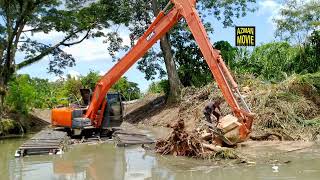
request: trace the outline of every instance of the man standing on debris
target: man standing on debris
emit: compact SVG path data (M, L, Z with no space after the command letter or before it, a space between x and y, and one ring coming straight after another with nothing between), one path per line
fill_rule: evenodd
M222 99L219 99L213 102L208 103L205 107L203 111L204 115L205 115L206 121L216 126L218 125L219 119L221 115L221 113L220 104L222 103ZM211 116L212 115L214 115L216 118L216 120L213 120Z

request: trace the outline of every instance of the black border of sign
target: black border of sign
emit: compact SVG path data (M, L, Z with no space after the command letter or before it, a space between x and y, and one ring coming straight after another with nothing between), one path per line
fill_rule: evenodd
M255 47L256 45L256 26L235 26L235 46L236 46L239 47ZM247 28L254 28L254 45L245 45L247 46L240 45L238 46L237 43L237 28L244 28L242 27Z

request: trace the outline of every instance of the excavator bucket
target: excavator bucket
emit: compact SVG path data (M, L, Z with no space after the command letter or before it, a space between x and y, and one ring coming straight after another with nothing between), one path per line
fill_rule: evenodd
M242 142L248 139L249 137L249 133L245 125L239 122L238 118L230 114L220 118L218 125L216 126L213 124L206 121L202 121L205 125L209 126L210 131L217 136L217 142L219 144L221 140L222 141L228 145L232 146L238 144L236 143Z
M241 129L240 129L242 125L239 121L238 123L238 118L234 116L229 114L229 115L222 117L219 121L219 123L217 127L222 130L223 133L225 138L226 138L234 144L238 142L244 141L240 138L241 136Z

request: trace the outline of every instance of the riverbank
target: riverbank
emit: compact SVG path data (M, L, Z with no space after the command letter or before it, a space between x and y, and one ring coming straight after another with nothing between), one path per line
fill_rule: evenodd
M269 143L270 147L283 145L284 152L289 152L293 149L295 150L304 149L310 147L309 141L320 141L320 73L316 74L298 75L292 76L282 82L276 83L262 81L253 77L243 77L239 80L241 85L240 90L252 111L256 114L253 125L249 150L253 146L265 146L260 142L269 141L275 144ZM217 148L210 140L203 139L203 135L208 134L206 131L206 126L202 123L204 116L202 112L205 105L222 97L220 91L214 83L201 88L183 88L181 99L180 103L167 105L163 96L147 96L147 98L141 100L136 104L130 106L135 108L129 109L130 113L126 117L126 121L135 125L141 125L153 127L174 127L167 137L157 141L156 147L156 151L162 154L166 154L209 158L214 157L231 158L240 159L242 152L241 148L237 147L231 149L225 148ZM232 114L226 102L221 104L221 111L223 115ZM298 146L291 147L291 143L286 142L296 142ZM174 128L182 124L180 128ZM244 157L249 156L245 153ZM179 144L174 142L179 141Z
M320 128L320 73L315 74L295 75L279 83L265 82L251 76L243 76L238 79L240 86L240 90L249 106L256 115L253 125L252 137L261 140L310 140L314 141L319 140ZM190 132L202 127L201 121L205 120L202 111L206 104L217 99L222 98L222 94L215 84L210 84L201 88L195 88L189 87L183 89L180 103L176 104L166 105L164 96L151 96L139 101L135 106L131 105L130 112L126 117L126 121L135 124L142 124L147 126L162 127L170 127L181 118L185 123L185 129ZM226 115L231 113L229 106L224 102L221 106L222 114Z
M20 137L27 133L34 133L39 131L49 125L50 123L45 120L40 116L38 116L39 112L41 114L50 114L50 111L42 110L37 110L32 112L27 115L20 114L11 112L4 115L2 119L0 119L0 139L2 139Z
M301 76L293 76L282 82L276 84L269 82L265 82L249 77L240 79L240 90L251 108L257 115L255 119L251 136L251 140L262 141L266 140L279 141L316 141L320 139L319 133L320 101L318 75L305 75ZM215 84L211 84L201 88L187 88L183 89L180 103L167 105L165 101L165 97L156 95L145 97L132 103L126 104L125 111L125 121L137 127L142 126L159 129L167 129L161 132L157 138L167 138L173 130L167 127L171 127L179 120L184 120L184 128L187 133L193 134L205 131L206 127L202 122L204 119L202 112L204 106L209 102L222 97L220 91ZM21 126L34 130L42 128L44 124L38 123L44 121L48 125L50 121L50 110L37 110L29 115L23 120L17 121L26 123ZM226 115L231 113L228 105L224 102L221 106L222 114ZM205 144L210 150L210 142ZM15 117L14 119L21 119L21 117ZM204 148L199 145L199 149Z
M292 159L293 154L310 154L320 147L320 143L312 141L305 141L301 140L291 141L282 141L278 140L266 141L254 141L249 139L248 141L239 144L235 147L233 149L237 158L232 159L228 158L223 158L219 157L213 158L188 158L183 161L191 161L196 164L205 166L208 165L214 165L218 167L229 167L246 165L247 166L251 166L271 164L286 164L295 163L293 157ZM163 139L167 137L172 130L171 128L155 126L151 126L142 124L133 124L125 122L121 125L121 129L122 128L148 135L150 137L156 139ZM151 154L159 154L154 152L154 145L148 146L145 150ZM175 159L179 156L164 156L160 155L170 163L169 159Z

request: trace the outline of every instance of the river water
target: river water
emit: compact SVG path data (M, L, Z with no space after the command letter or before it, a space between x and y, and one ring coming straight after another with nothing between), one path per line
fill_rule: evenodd
M98 144L92 145L84 144L73 147L68 151L62 155L46 155L18 158L14 158L14 152L26 139L10 139L8 140L0 140L0 155L1 159L0 166L0 179L28 179L32 180L67 179L95 179L99 180L112 179L178 179L190 179L239 180L293 180L297 179L312 180L316 180L320 179L320 146L314 146L306 152L297 151L284 154L279 157L280 161L271 163L266 161L264 162L250 165L246 164L232 164L227 162L220 162L205 160L197 160L186 158L156 155L143 149L139 146L133 147L116 147L112 144Z

